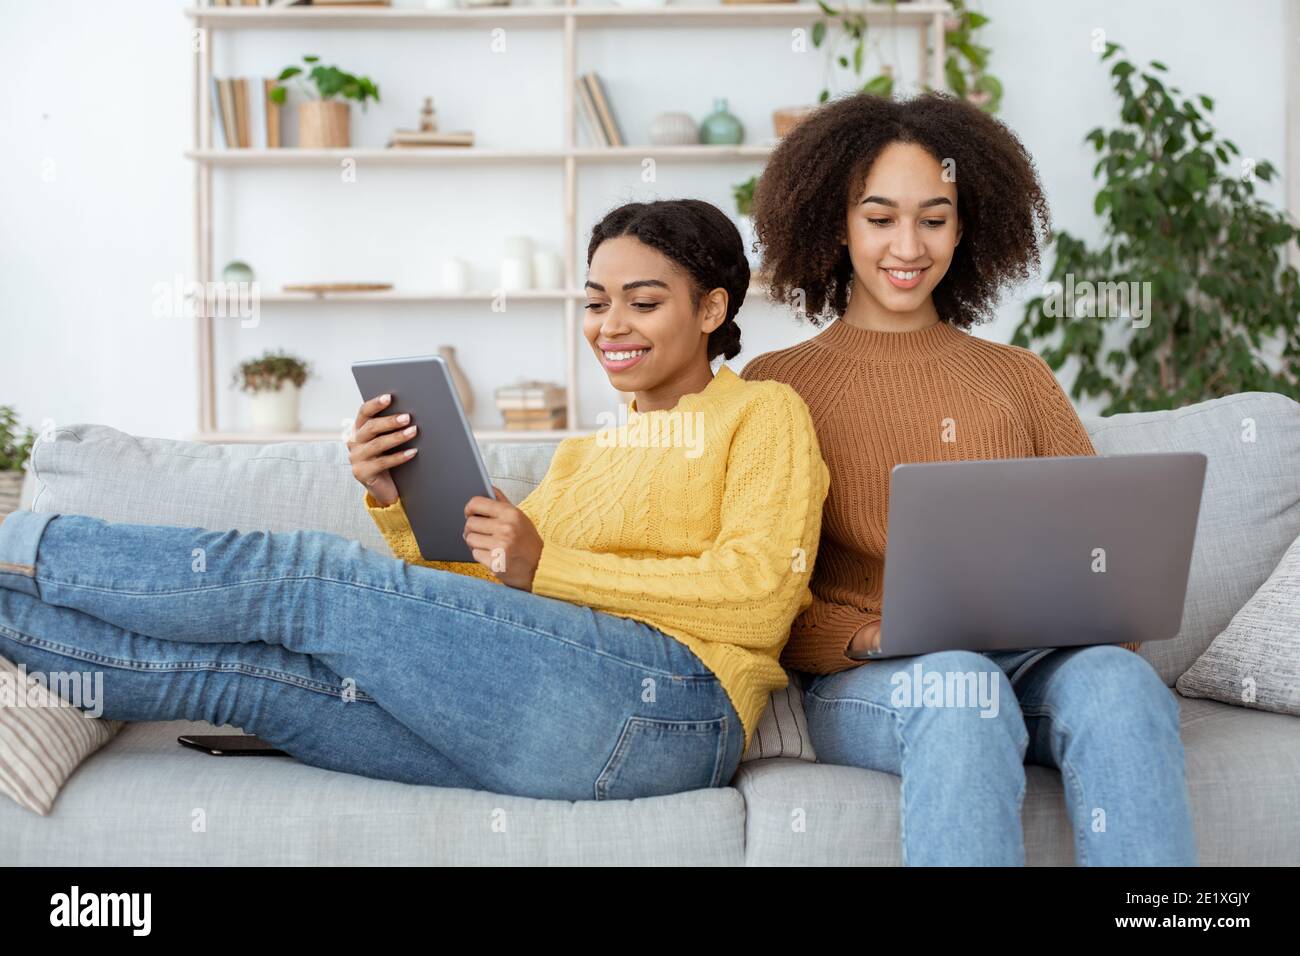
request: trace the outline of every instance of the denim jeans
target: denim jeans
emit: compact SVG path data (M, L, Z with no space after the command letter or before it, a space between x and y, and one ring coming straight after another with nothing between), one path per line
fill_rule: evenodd
M103 718L133 721L188 719L238 726L313 766L398 781L550 799L628 799L727 785L740 762L744 729L720 681L685 645L647 624L467 576L408 564L325 532L251 533L106 522L86 516L19 511L0 523L0 654L33 673L103 672Z
M1078 866L1195 866L1195 847L1176 699L1144 658L1117 645L982 653L955 650L880 661L830 675L804 674L805 712L818 760L882 771L901 777L900 818L904 865L1024 865L1025 856L1021 810L1026 784L1024 762L1060 769ZM929 687L933 696L912 692Z

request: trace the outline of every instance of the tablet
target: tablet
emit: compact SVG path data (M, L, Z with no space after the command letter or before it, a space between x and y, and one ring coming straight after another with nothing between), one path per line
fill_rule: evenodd
M472 551L463 539L466 503L475 496L494 498L491 481L444 359L434 355L355 362L351 368L364 401L389 392L393 398L381 416L409 413L418 430L413 439L387 450L386 455L412 446L421 450L412 460L400 463L390 470L422 557L426 560L473 562Z

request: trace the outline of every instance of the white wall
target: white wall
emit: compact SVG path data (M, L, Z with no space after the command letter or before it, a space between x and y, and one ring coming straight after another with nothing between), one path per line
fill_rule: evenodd
M194 330L185 320L153 318L153 286L192 272L193 170L182 155L191 137L189 33L180 0L3 0L0 55L13 79L0 92L0 404L15 404L25 421L96 421L141 434L184 438L197 422ZM1215 97L1215 123L1244 153L1286 166L1284 0L1055 3L985 0L994 69L1007 89L1001 116L1019 133L1039 164L1058 227L1094 239L1092 157L1081 136L1094 125L1111 125L1115 111L1106 73L1088 47L1098 27L1140 61L1161 58L1182 90ZM452 167L365 169L351 185L325 168L219 170L216 175L216 264L238 257L252 263L265 290L309 279L380 279L413 289L433 287L438 258L455 253L476 263L476 285L490 286L502 236L520 231L559 251L563 192L559 167ZM562 143L559 30L510 30L505 53L491 53L483 31L244 31L216 34L215 65L218 75L270 75L308 51L377 80L385 99L353 121L353 143L379 147L393 127L414 125L422 95L435 95L442 128L474 128L480 145L554 147ZM521 376L563 379L562 314L559 304L513 304L504 315L479 306L263 306L259 328L219 325L217 378L221 427L245 425L243 399L227 385L236 362L270 347L287 347L319 370L304 394L303 427L331 428L358 403L347 366L355 358L422 352L453 343L477 392L476 424L496 425L492 388ZM787 28L595 30L580 33L579 69L600 71L630 142L644 142L650 117L663 109L706 115L715 96L727 96L756 143L771 137L770 109L814 100L823 82L822 53L792 53ZM699 196L731 211L730 188L758 166L660 163L654 184L642 183L640 165L581 167L579 223L585 231L604 210L627 199ZM814 331L756 300L742 311L745 351L730 364L739 369L749 355L795 342ZM597 365L580 353L581 418L588 425L613 397ZM909 81L915 76L916 34L881 35L881 47ZM1005 342L1018 321L1028 287L1005 299L997 319L978 333ZM1263 190L1278 205L1286 202L1284 184Z

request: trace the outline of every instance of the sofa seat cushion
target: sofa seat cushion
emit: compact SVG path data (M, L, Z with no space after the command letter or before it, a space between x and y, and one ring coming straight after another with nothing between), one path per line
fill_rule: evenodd
M743 861L744 806L736 789L718 788L632 801L557 801L507 797L484 792L401 784L324 770L281 757L215 757L178 745L178 734L239 732L201 722L129 723L115 739L83 763L65 785L50 815L40 819L9 800L0 800L0 865L667 865L740 865Z
M1208 700L1180 698L1181 728L1200 865L1300 865L1300 718L1244 709ZM782 758L743 763L735 781L746 803L746 860L749 865L900 865L899 778L886 773ZM1058 770L1029 764L1023 814L1027 864L1073 866L1073 840Z

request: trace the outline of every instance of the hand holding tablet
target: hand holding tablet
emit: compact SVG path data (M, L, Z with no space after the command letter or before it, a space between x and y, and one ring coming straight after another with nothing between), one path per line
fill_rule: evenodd
M353 363L352 369L363 399L348 447L355 477L383 507L401 500L422 558L427 561L457 562L478 561L509 586L530 590L543 542L528 517L493 487L444 360L439 355Z

